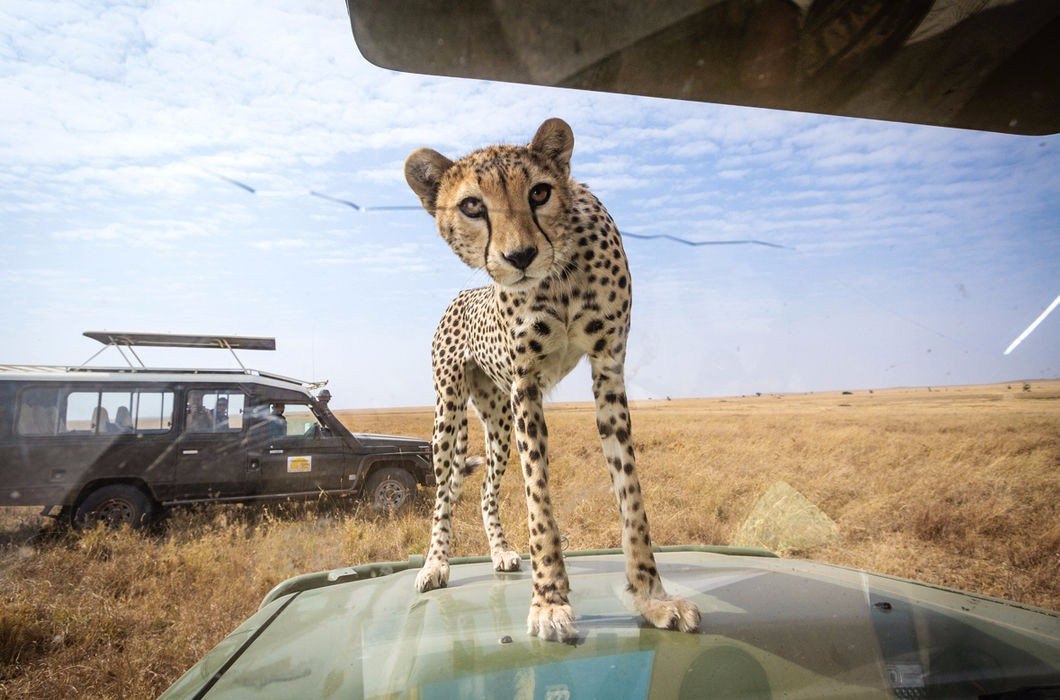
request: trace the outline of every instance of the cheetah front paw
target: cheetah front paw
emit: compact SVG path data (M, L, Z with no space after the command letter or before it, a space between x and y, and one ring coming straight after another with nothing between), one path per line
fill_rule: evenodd
M701 613L694 604L684 599L663 594L658 596L635 596L634 603L637 610L650 624L657 628L688 632L697 632L701 619Z
M559 641L568 642L577 639L578 631L574 621L573 610L569 604L542 604L532 604L528 618L528 633L532 636L537 636L550 641Z
M418 573L415 582L415 589L419 592L423 593L434 589L446 587L449 577L450 568L448 562L444 561L435 561L426 563Z
M521 567L521 559L518 553L512 550L495 551L491 557L495 571L502 572L518 571Z

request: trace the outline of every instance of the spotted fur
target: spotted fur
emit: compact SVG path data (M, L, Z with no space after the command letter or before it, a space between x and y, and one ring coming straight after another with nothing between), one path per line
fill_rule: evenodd
M490 146L454 162L430 149L417 150L405 161L406 178L454 252L472 268L485 269L494 281L490 287L461 291L444 314L433 337L432 358L436 398L433 444L434 471L438 484L429 552L414 585L422 592L447 585L453 487L465 467L468 401L476 408L485 428L487 469L481 492L481 509L495 570L510 571L520 568L520 559L507 540L498 512L499 484L507 464L513 431L525 485L533 576L528 633L555 640L572 640L578 634L569 600L570 591L549 489L548 432L543 412L543 396L587 354L591 367L598 430L620 515L627 578L637 610L654 626L693 632L701 620L698 609L687 601L666 594L656 568L635 460L623 374L631 306L631 279L620 235L611 217L587 188L571 180L569 165L574 139L569 126L560 119L546 120L527 147Z

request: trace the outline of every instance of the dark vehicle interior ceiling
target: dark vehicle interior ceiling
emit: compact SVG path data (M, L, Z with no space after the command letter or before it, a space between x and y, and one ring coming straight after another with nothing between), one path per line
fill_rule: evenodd
M543 0L528 3L487 0L447 3L434 0L347 0L356 45L368 60L381 67L402 71L791 110L1030 135L1060 132L1060 0L674 0L665 3L630 0Z

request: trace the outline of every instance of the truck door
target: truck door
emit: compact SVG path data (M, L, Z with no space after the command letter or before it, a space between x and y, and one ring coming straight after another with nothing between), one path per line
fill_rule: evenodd
M329 433L312 412L308 403L283 402L275 401L268 406L269 416L257 429L268 436L260 440L260 463L263 495L308 494L347 488L345 477L349 451L342 439Z
M257 464L249 457L244 438L243 421L246 398L242 391L225 388L209 389L190 388L184 392L185 404L183 412L182 432L177 444L177 461L174 490L174 500L200 499L204 498L235 499L252 496L259 492L260 472Z

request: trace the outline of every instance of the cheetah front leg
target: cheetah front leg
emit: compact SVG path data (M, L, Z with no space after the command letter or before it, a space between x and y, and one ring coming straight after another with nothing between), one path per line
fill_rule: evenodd
M514 418L517 447L523 472L528 510L529 539L532 569L532 593L528 624L528 634L556 641L567 641L575 639L578 633L569 601L569 582L562 556L560 535L553 514L548 485L547 432L544 419L542 394L536 383L529 379L531 373L525 372L513 384L511 397L512 413Z
M449 547L451 535L451 515L453 503L450 480L452 471L458 460L462 465L465 455L457 454L458 447L466 448L466 435L462 438L462 426L466 426L466 406L468 395L461 367L444 368L441 373L436 366L436 409L432 440L432 459L437 486L430 544L424 565L416 577L415 587L420 593L447 586L449 576Z
M621 518L623 551L625 556L627 578L636 610L657 628L694 632L700 623L700 612L692 602L667 594L660 579L651 547L651 540L639 482L635 470L635 460L627 398L625 392L623 362L605 354L590 357L598 427Z

